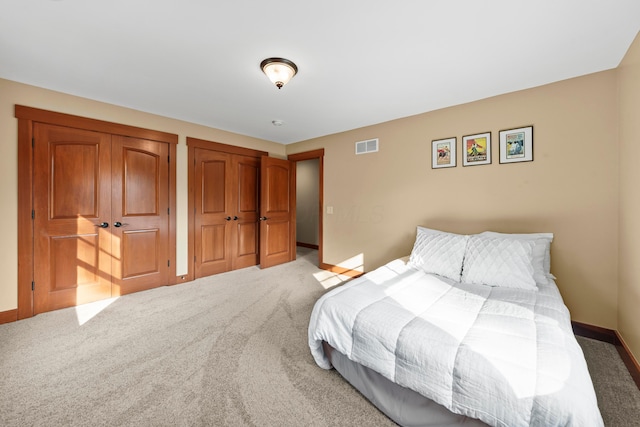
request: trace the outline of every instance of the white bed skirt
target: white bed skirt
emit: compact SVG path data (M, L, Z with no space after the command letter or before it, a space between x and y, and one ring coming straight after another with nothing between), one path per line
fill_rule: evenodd
M334 368L355 388L379 409L391 419L403 427L488 427L481 421L450 412L449 410L414 391L396 384L374 371L351 360L335 349L331 349L329 358ZM326 342L323 348L328 349Z

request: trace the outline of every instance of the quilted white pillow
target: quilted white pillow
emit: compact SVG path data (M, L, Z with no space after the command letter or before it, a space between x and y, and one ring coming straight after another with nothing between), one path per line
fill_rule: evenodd
M415 268L421 269L428 273L436 274L442 276L452 279L459 282L468 236L449 233L418 226L416 240L408 264Z
M534 278L537 283L546 284L548 283L548 279L553 277L550 272L550 246L554 237L552 233L539 233L517 234L510 234L487 231L480 234L482 236L488 236L522 240L534 241L534 245L532 257L532 262L534 269Z
M535 243L529 240L522 240L478 235L474 235L469 238L465 255L461 282L466 283L515 288L537 290L536 282L533 276L534 270L532 262L532 256Z

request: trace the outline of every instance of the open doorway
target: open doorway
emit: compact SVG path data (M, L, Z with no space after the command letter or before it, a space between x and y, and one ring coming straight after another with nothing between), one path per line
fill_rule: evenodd
M318 230L319 214L319 175L318 171L319 163L319 159L315 158L296 162L296 245L318 250L318 239L319 235Z
M323 165L324 149L289 155L287 160L294 161L296 168L296 243L298 247L314 249L318 250L318 267L323 266L322 245L323 235L322 231L323 213Z

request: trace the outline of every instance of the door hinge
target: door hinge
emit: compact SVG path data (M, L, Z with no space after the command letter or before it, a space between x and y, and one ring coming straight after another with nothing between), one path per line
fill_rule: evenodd
M170 163L170 156L168 156L168 163Z
M35 289L35 283L33 280L31 284L32 291L36 290Z
M32 137L32 148L36 147L35 146L35 139L36 138Z
M167 266L170 267L170 260L167 261Z
M31 215L32 220L35 219L35 210L32 210Z
M167 208L167 215L170 215L170 208Z

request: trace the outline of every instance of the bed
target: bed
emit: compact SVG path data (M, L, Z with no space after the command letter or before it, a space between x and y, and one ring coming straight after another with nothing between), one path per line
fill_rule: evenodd
M604 426L583 354L572 332L569 313L550 272L550 245L554 235L545 233L515 235L488 232L468 236L420 227L409 259L396 260L328 292L315 303L309 325L309 347L318 366L325 369L334 368L377 407L398 424L409 426Z

